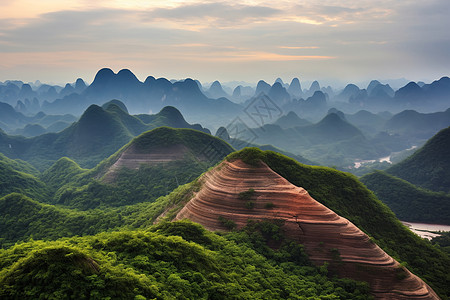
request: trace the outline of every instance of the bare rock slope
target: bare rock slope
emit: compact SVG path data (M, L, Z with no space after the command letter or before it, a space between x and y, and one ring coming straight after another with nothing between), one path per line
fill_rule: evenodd
M134 145L132 145L122 152L114 164L108 169L103 178L104 182L113 182L121 168L124 168L136 170L142 165L156 165L170 162L183 160L185 156L189 151L187 147L181 144L176 145L172 145L172 146L154 150L148 153L142 153L136 150Z
M305 189L295 186L275 172L262 162L257 166L251 166L238 159L234 161L225 161L212 170L204 174L201 179L202 187L177 215L175 219L187 218L202 225L209 230L226 230L220 217L234 221L238 228L244 227L249 219L256 220L280 219L284 221L283 229L288 237L303 244L312 261L318 265L328 262L332 270L343 276L369 282L372 292L377 299L440 299L433 290L424 282L401 265L370 240L367 235L346 219L341 217L312 198Z

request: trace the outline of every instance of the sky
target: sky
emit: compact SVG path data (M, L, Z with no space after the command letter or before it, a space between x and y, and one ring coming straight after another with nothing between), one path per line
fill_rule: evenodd
M16 79L31 82L35 81L59 83L73 82L79 77L90 83L99 69L107 66L117 72L121 69L128 68L142 81L149 75L171 79L193 78L205 82L217 80L256 82L261 79L272 82L278 77L288 82L296 76L302 81L321 80L327 82L361 82L366 80L403 78L428 82L450 75L450 0L364 0L354 1L332 0L314 1L290 0L282 1L248 0L239 1L119 0L38 0L0 0L0 81Z

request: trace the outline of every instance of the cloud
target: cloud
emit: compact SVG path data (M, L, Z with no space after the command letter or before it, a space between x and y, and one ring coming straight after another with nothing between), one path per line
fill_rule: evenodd
M162 20L166 20L174 22L193 25L194 24L201 27L215 26L218 27L232 27L257 22L264 22L279 15L283 12L276 8L265 6L234 4L229 4L222 2L214 3L200 3L184 5L171 8L158 8L152 9L144 14L144 20L153 22Z
M128 47L130 52L134 50L129 48L133 46L168 44L176 42L181 43L187 41L190 33L179 29L175 30L167 28L139 24L139 16L136 11L112 9L94 9L96 10L78 11L74 10L53 12L44 14L39 17L22 21L16 26L0 27L0 43L9 45L2 51L70 51L74 50L105 51L115 51ZM0 23L11 24L10 20L0 21Z

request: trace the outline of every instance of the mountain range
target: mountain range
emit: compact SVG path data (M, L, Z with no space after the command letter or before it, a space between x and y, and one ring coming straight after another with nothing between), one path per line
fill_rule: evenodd
M92 83L88 85L81 79L64 86L32 85L17 81L8 81L0 84L0 102L6 103L12 106L18 111L28 115L42 111L48 114L63 114L68 111L77 116L81 115L91 104L100 105L113 99L118 99L126 104L132 114L153 113L169 105L177 107L188 119L217 128L225 122L239 115L254 98L263 94L267 96L285 112L294 111L301 117L316 121L323 117L329 108L334 107L348 113L354 113L362 109L376 113L388 110L394 112L398 112L409 109L424 112L442 111L449 108L448 97L450 93L450 79L445 77L428 84L411 82L396 91L388 85L374 79L366 88L360 88L354 84L348 84L342 91L328 87L321 87L317 81L313 82L309 89L302 89L299 79L294 77L289 85L278 78L272 85L260 79L255 88L242 86L232 87L236 90L231 93L231 88L225 87L218 81L213 82L207 90L203 90L201 83L192 79L178 80L170 80L149 76L142 82L128 69L120 70L117 74L107 67L98 71Z

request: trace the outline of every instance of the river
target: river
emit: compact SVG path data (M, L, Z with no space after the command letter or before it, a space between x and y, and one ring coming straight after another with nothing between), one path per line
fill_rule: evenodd
M390 154L388 156L377 159L371 160L358 160L354 161L354 166L352 167L357 169L360 168L363 164L379 162L386 162L390 164L392 164L391 157L405 151L409 151L413 150L417 148L417 146L413 146L409 148L402 151L397 152L393 152Z
M418 223L408 222L402 221L402 223L410 229L410 230L423 238L432 239L433 237L440 236L440 234L433 232L444 231L450 231L450 226L448 225L430 224L422 223Z

